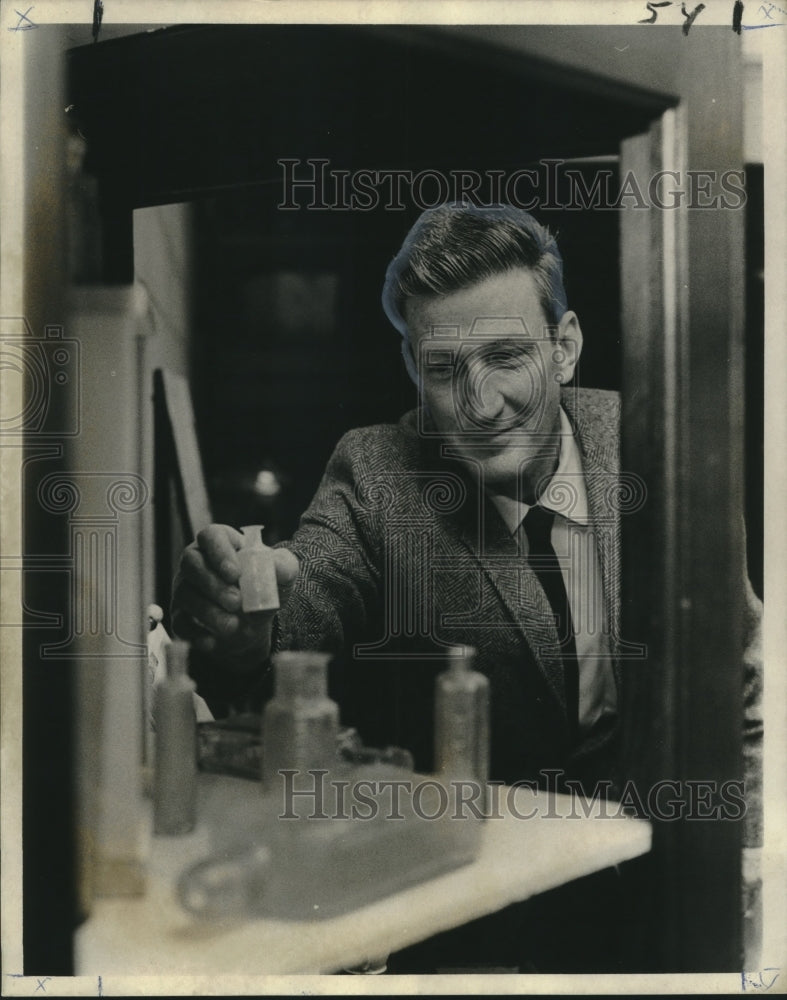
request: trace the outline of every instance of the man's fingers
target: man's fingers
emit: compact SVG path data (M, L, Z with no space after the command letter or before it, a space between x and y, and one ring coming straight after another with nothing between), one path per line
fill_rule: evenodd
M267 656L274 613L243 614L239 587L240 569L237 553L243 544L243 536L234 529L223 525L211 525L198 533L196 541L186 548L181 558L173 589L172 622L175 633L204 652L232 654L254 650ZM273 560L282 602L299 573L299 561L288 549L266 551L264 558Z
M191 617L199 626L216 636L223 639L227 639L236 635L240 627L240 620L239 615L225 610L214 602L211 598L205 597L201 591L186 583L181 582L176 589L175 600L178 614L183 613Z
M228 612L237 613L241 607L241 598L238 586L229 584L211 568L202 552L195 543L189 546L182 555L178 574L175 581L175 593L178 599L181 583L196 590Z
M243 539L241 533L226 525L211 525L197 533L196 546L202 554L208 567L214 572L218 573L226 584L236 585L240 576L240 567L236 552L242 547Z

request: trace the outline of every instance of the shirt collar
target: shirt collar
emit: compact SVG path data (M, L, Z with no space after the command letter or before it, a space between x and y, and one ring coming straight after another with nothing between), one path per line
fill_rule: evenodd
M541 495L540 502L542 506L580 525L588 525L590 521L586 488L579 445L565 410L560 407L560 453L557 469ZM516 531L531 507L519 500L505 496L492 495L492 499L512 535Z

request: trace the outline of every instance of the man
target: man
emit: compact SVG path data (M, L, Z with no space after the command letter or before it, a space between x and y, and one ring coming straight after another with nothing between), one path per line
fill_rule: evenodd
M491 778L542 782L548 769L588 783L614 778L618 696L619 607L618 400L614 393L568 388L581 353L582 335L577 315L567 309L560 256L552 236L522 209L445 206L423 213L388 270L383 297L385 311L402 336L405 362L421 393L421 406L393 424L348 432L338 444L319 489L292 540L274 551L282 605L278 615L244 617L240 612L237 530L211 525L184 553L174 589L173 622L176 632L210 657L238 691L268 676L265 666L272 648L320 648L336 654L333 687L344 717L373 745L397 744L412 750L418 769L431 769L434 679L449 644L476 647L476 665L491 681ZM459 955L473 965L468 932L483 964L531 967L522 942L542 926L520 910L464 931L458 951L441 939L424 961L396 966L399 972L455 964ZM573 904L560 914L585 912L581 937L586 955L595 954L601 914L616 888L590 891L591 911ZM564 938L553 935L535 949L540 958L550 946L566 960ZM563 968L593 968L593 961L577 959ZM534 967L555 969L558 958Z
M579 777L609 777L617 704L614 658L619 642L619 513L614 503L618 473L618 402L616 394L564 388L573 376L583 344L578 317L566 308L560 255L550 234L523 210L444 207L423 213L389 268L384 293L385 311L402 335L406 366L421 389L422 409L406 414L397 426L376 426L348 433L339 443L320 487L293 540L275 552L283 606L275 620L249 621L239 615L237 531L217 525L205 530L184 555L174 594L174 629L200 649L217 654L228 670L251 680L274 648L323 648L335 653L341 669L333 683L344 710L372 742L395 741L412 749L421 768L431 766L431 691L446 646L460 644L477 648L476 665L492 679L492 778L539 778L543 769L562 768ZM528 511L542 516L538 554L529 558Z

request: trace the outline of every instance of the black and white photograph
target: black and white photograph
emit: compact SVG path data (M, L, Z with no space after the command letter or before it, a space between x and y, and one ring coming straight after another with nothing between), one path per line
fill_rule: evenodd
M785 580L787 224L787 7L747 0L576 2L179 2L3 3L0 7L0 267L0 629L2 713L2 993L7 996L592 993L783 993L787 987L787 701Z

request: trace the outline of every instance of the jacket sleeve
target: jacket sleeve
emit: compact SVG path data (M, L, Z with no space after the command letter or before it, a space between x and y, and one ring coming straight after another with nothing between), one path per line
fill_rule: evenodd
M320 649L338 654L344 647L346 637L356 638L364 634L370 616L377 605L380 583L380 529L373 511L363 501L363 478L374 442L367 441L368 433L351 431L340 440L328 464L317 492L292 539L282 544L293 552L300 561L299 576L276 620L272 648Z

